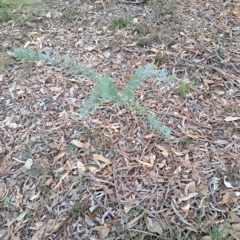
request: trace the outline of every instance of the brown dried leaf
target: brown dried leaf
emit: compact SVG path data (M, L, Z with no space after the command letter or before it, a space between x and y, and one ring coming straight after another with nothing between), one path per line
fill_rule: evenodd
M143 212L143 213L133 219L128 223L127 224L126 228L127 226L127 228L131 228L135 226L136 224L137 226L138 221L144 216L145 212Z
M49 219L46 225L46 232L48 233L53 231L53 228L56 221L56 219Z
M194 193L190 193L187 197L179 198L180 201L186 201L198 195L198 193L196 192Z
M45 231L45 226L43 226L39 228L32 237L32 240L38 240L42 239L43 235Z
M201 240L212 240L212 237L210 236L205 236L200 239Z
M185 206L180 208L185 212L188 212L190 208L190 204L189 203Z
M224 120L228 122L231 121L235 121L240 119L240 117L236 117L228 116L230 117L226 117Z
M166 159L164 159L161 163L157 164L158 168L164 168L162 167L166 166Z
M4 165L5 162L9 160L13 152L12 150L11 152L10 152L6 155L1 158L0 159L0 166Z
M18 207L21 205L22 205L23 200L23 196L20 191L20 188L19 190L18 188L15 202L15 206Z
M108 159L99 154L93 154L93 158L96 160L98 160L104 162L106 164L111 164L111 161Z
M174 172L174 174L179 174L177 173L181 172L181 166L180 164Z
M4 197L7 191L6 186L7 185L3 182L0 182L0 200Z
M132 208L132 206L130 205L124 205L124 211L127 215L129 213Z
M55 156L53 160L53 165L52 163L53 167L58 161L59 160L64 156L65 156L66 152L61 152L63 153L60 153L56 156Z
M83 175L85 173L86 169L85 165L81 162L79 161L78 160L77 165L79 174Z
M195 182L192 182L188 183L185 187L185 195L188 195L190 191L191 192L196 192Z
M150 164L149 162L145 162L140 160L135 160L137 161L143 165L149 167L153 167L154 163L155 163L156 155L155 155L151 153L150 156Z
M72 140L71 143L80 148L87 148L87 150L90 146L91 145L87 142L83 143L77 140Z
M157 144L155 145L159 150L163 151L161 153L164 157L168 157L169 153L168 155L168 152L165 147L164 147L160 145Z
M56 223L53 227L53 232L57 232L60 228L62 226L63 222L59 221L61 222Z

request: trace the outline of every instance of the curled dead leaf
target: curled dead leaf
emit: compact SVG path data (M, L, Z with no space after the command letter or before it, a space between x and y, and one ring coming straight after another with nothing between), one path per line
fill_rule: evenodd
M51 17L52 19L52 12L50 10L46 15L46 17L50 19Z
M185 206L180 208L183 210L183 211L188 212L190 208L190 204L189 203Z
M149 167L153 167L154 163L155 163L156 155L155 155L151 153L150 156L150 164L149 162L145 162L140 160L137 160L138 162L145 166Z
M89 148L90 146L91 145L87 142L83 143L77 140L72 140L71 143L77 147L82 148Z
M127 215L129 213L132 208L132 206L128 205L124 205L124 211Z
M93 154L93 158L96 160L102 161L103 162L107 164L111 164L111 161L108 159L99 154Z
M81 174L81 175L85 173L86 169L84 164L82 162L78 161L77 164L79 174Z
M156 219L147 217L146 220L146 225L149 231L160 234L160 236L163 232L163 230L160 224Z
M179 174L177 173L181 172L181 166L180 164L174 172L174 174Z
M108 227L104 226L97 226L93 228L91 228L91 231L95 230L96 231L100 234L99 235L100 239L104 239L107 238L110 231L110 229Z
M4 182L0 182L0 200L5 196L7 189L6 191L6 186Z
M135 226L136 224L137 226L138 221L144 216L145 212L143 212L143 213L133 219L128 223L127 224L126 228L127 226L127 228L131 228Z
M224 185L228 188L233 188L233 187L230 182L227 182L226 180L227 176L224 176Z
M53 165L52 163L53 167L58 161L59 160L67 153L64 152L59 153L57 156L55 156L53 160Z
M53 228L53 232L57 232L60 228L62 226L63 222L59 222L55 224Z
M181 198L178 200L182 201L186 201L198 195L198 193L194 192L196 193L191 193L186 197Z
M86 222L88 226L94 226L95 225L91 218L86 214L85 215L85 222Z
M168 157L169 153L168 155L168 152L165 147L164 147L160 145L157 144L155 145L159 150L163 151L161 153L164 157Z
M5 164L10 158L13 152L12 150L11 152L10 152L6 155L1 158L0 159L0 166L6 165Z
M202 240L212 240L212 237L210 236L205 236L200 239Z

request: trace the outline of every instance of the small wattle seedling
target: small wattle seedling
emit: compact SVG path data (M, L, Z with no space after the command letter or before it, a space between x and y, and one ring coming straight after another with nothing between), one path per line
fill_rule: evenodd
M103 76L94 71L91 67L84 67L81 63L77 63L74 57L70 58L68 55L60 56L58 52L55 54L51 55L49 51L44 52L40 51L36 52L32 50L29 50L23 47L22 47L9 54L12 57L19 59L27 59L32 60L39 61L43 64L45 63L54 65L58 66L62 66L67 69L66 74L68 75L73 73L78 74L82 76L87 77L92 80L97 80L97 84L91 92L89 97L84 101L84 106L80 110L83 116L89 113L93 109L100 105L106 100L111 102L115 102L126 107L129 111L136 111L140 115L146 116L147 121L152 128L165 136L165 137L170 138L171 136L171 132L169 128L164 125L160 123L159 119L154 115L148 113L147 109L143 106L137 101L135 101L135 88L139 85L144 84L144 81L150 78L158 78L158 80L167 80L171 81L173 78L167 79L167 71L163 70L154 70L154 65L150 64L143 66L138 67L127 82L122 92L118 92L116 88L113 83L113 79L109 76L105 74Z

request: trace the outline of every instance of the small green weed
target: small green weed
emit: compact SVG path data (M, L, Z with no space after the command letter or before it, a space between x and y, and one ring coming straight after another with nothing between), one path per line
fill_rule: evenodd
M67 152L66 156L67 154L67 157L72 156L70 155L74 152L75 148L75 147L72 143L67 149L66 153Z
M142 38L138 40L137 44L142 47L152 44L150 43L152 42L151 39L147 38Z
M151 30L150 26L149 26L145 23L141 24L143 23L139 24L138 23L135 27L135 31L139 34L141 34L145 35L151 32Z
M9 198L5 197L2 199L1 198L0 204L0 208L4 208L4 210L8 211L12 211L10 210L14 209L14 205L10 202Z
M78 8L70 6L69 5L63 13L62 17L63 21L68 22L73 22L75 18L82 15L82 14Z
M176 44L177 42L174 40L172 39L168 41L167 46L170 47Z
M42 168L39 162L37 162L33 164L31 168L32 169L27 170L27 172L31 177L38 178L41 174L41 168Z
M71 209L70 214L75 217L83 216L84 214L84 210L82 205L78 204L79 205L72 206Z
M165 15L172 14L174 13L174 6L171 4L170 4L166 6L162 6L162 4L157 2L157 3L154 4L153 7L152 7L156 23L157 22L159 22L161 17Z
M0 0L0 7L7 6L17 6L23 4L30 4L36 2L35 0Z
M240 133L240 128L234 128L233 131L235 133Z
M156 61L158 65L163 63L167 58L167 54L163 52L161 52L157 54L155 60Z
M19 26L24 26L38 19L36 16L33 16L33 12L39 11L38 7L36 10L35 5L35 3L39 0L0 0L0 22L7 22L11 20L12 20Z
M180 82L174 91L174 93L180 96L183 96L189 93L191 85L191 83L188 79L184 79L180 81Z
M83 128L81 131L81 136L80 141L89 141L91 142L91 146L95 149L95 153L100 153L108 149L108 150L112 148L113 148L113 144L112 139L106 136L101 128L93 129Z
M32 158L32 150L33 144L32 142L28 143L24 142L23 144L22 142L22 155L25 159Z
M115 30L117 27L120 28L124 28L132 24L133 18L133 16L131 14L127 13L123 15L123 16L116 19L113 19L110 24L110 28L111 30Z
M185 138L181 139L178 143L178 144L181 150L185 148L186 148L186 147L191 141L192 140L188 138Z
M3 71L5 68L8 62L8 56L3 52L1 53L0 54L0 71Z

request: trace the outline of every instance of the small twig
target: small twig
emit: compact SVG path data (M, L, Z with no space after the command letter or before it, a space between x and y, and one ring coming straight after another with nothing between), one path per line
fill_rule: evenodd
M205 67L211 68L218 72L224 77L232 83L239 87L240 89L240 84L237 83L229 77L220 69L216 67L210 66L211 65L207 66L207 64Z
M95 198L97 197L94 197L92 193L90 191L88 187L87 188L88 193L93 197L91 198L94 198L97 203L103 208L107 210L112 217L115 217L111 210L107 207L106 207L99 201L97 201L99 200Z
M191 66L204 68L209 68L214 70L221 74L223 77L224 78L228 80L233 84L234 84L240 88L240 84L236 83L236 81L235 81L228 76L220 69L216 67L209 65L203 65L202 63L202 65L198 63L192 63L193 62L189 60L184 58L178 57L177 57L178 59L188 62L189 62L192 64L185 63L183 63Z
M204 16L212 22L215 27L221 31L226 33L230 35L230 38L232 38L232 31L230 30L231 31L224 30L217 26L217 25L210 16L204 13L201 9L196 2L192 1L197 7L203 16Z
M141 230L133 229L129 229L129 231L132 231L146 234L147 235L154 236L160 238L160 236L149 232L150 231L146 232Z
M115 191L118 205L119 209L122 209L121 207L119 194L118 189L119 188L115 188ZM125 223L122 210L120 211L121 219L121 223L124 230L125 228L124 221ZM115 170L113 170L113 175L115 186L116 184L116 177Z
M23 161L16 159L18 158L13 157L11 158L20 163L21 163L25 164L26 162L27 161Z
M173 201L171 201L171 206L176 215L179 217L181 221L187 225L192 226L190 227L194 227L194 225L190 223L183 219L183 217L181 215L176 209L173 203Z
M155 146L156 140L155 143L150 147L148 147L152 139L151 137L150 139L142 151L139 161L142 161L142 159L145 154L146 149L148 149L148 152L152 150L151 149Z
M239 71L236 66L232 63L230 63L226 62L223 58L220 57L216 49L215 50L216 56L220 59L222 63L228 66L231 66L236 72L240 73L240 69Z
M68 195L72 190L75 185L80 182L82 181L80 180L72 184L69 190L64 196L64 197L52 206L52 209L58 205L66 199Z
M131 4L141 4L145 2L145 0L137 0L133 2L134 1L121 0L116 1L120 3Z
M111 182L110 182L106 180L99 179L95 177L90 173L87 173L86 176L87 178L95 181L105 183L115 187L116 188L117 188L116 185Z
M186 118L186 120L197 125L205 128L212 129L212 127L210 126L205 125L197 122L193 120L187 118L178 114L169 113L165 112L167 113L163 112L160 112L152 110L150 111L153 112L157 114L164 115L168 115L176 117L183 119Z
M167 185L167 190L162 204L160 209L163 209L163 207L165 203L168 196L168 194L170 191L170 185L172 181L175 177L175 175L173 175L169 181Z

